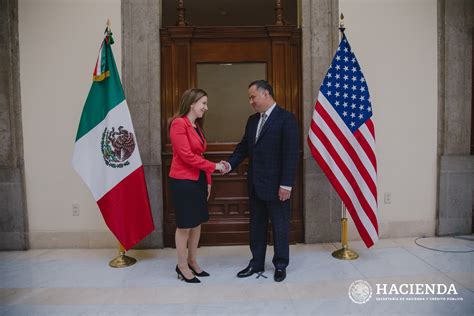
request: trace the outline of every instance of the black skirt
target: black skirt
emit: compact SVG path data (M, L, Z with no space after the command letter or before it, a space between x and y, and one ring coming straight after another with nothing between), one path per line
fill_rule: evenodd
M172 201L174 206L176 221L176 228L192 228L196 227L202 223L208 221L209 217L207 199L207 182L205 173L201 170L198 181L169 178L169 187L171 194Z

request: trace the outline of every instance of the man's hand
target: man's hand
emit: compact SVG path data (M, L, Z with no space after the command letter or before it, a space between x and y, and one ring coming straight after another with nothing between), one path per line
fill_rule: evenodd
M279 190L279 197L280 201L285 201L289 199L291 194L291 191L280 187Z
M229 162L221 160L223 161L220 161L220 165L221 163L224 167L224 168L220 170L221 174L226 174L230 172L231 170L231 166Z

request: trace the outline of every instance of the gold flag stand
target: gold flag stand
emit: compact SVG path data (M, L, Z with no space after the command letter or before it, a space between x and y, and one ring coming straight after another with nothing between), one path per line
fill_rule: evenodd
M119 250L119 255L115 258L109 262L109 266L115 268L121 268L131 266L136 263L136 259L125 255L126 250L120 243Z
M333 257L338 259L345 260L353 260L358 258L359 256L355 251L351 250L348 247L347 234L347 215L346 213L347 209L343 203L342 201L341 203L342 212L341 225L341 238L342 248L335 251L332 254Z

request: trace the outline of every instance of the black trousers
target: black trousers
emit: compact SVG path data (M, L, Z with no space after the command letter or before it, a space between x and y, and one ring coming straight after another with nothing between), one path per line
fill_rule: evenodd
M289 263L289 233L290 211L290 199L283 202L278 199L270 201L265 201L260 199L253 189L249 197L250 209L250 248L253 256L249 265L258 270L263 270L265 265L265 258L267 242L267 232L269 218L271 221L273 233L274 255L272 261L276 269L285 269Z

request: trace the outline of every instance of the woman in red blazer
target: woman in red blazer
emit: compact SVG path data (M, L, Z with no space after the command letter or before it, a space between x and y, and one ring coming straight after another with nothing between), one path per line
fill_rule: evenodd
M197 247L199 242L202 222L206 222L209 218L207 203L211 190L211 173L217 170L222 171L226 167L221 163L215 163L207 160L203 157L207 144L201 129L203 116L208 109L207 104L208 98L206 92L200 89L189 89L182 95L178 112L170 121L170 138L173 151L173 155L169 178L169 186L176 214L176 228L175 239L178 259L178 263L175 270L179 277L189 283L197 283L201 281L194 275L203 277L210 275L201 269L196 260Z

